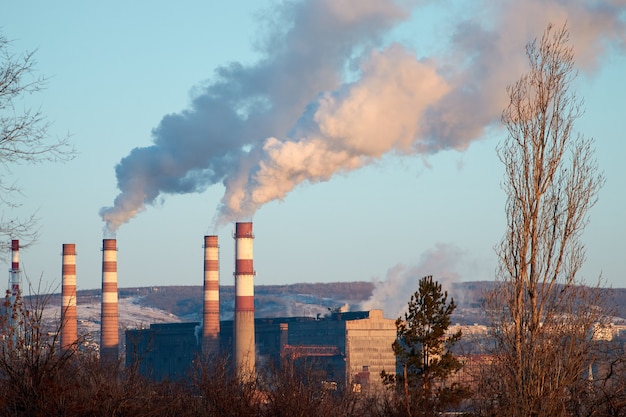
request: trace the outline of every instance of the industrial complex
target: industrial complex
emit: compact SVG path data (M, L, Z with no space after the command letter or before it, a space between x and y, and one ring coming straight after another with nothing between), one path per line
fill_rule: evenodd
M360 311L354 312L336 308L324 316L303 317L255 318L254 280L255 276L253 249L254 236L251 222L235 223L235 258L234 267L235 295L233 320L220 321L220 299L219 245L217 236L204 236L204 285L202 322L152 324L147 328L125 330L125 340L120 344L118 298L117 243L115 239L103 239L102 252L102 293L100 317L100 358L103 363L114 363L119 360L121 350L127 366L136 366L140 373L154 380L178 380L186 378L195 362L217 357L227 358L233 371L242 379L254 377L258 366L305 365L315 369L322 379L333 386L363 389L380 384L380 371L394 372L396 365L392 345L396 337L395 320L384 318L382 310ZM76 291L76 244L64 244L62 264L62 300L60 320L60 348L65 349L76 349L77 333ZM19 241L12 241L13 260L11 274L12 299L16 298L20 292L19 257Z

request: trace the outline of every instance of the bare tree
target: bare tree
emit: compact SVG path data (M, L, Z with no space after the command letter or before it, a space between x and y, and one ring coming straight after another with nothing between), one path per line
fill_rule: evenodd
M594 157L593 140L574 134L574 123L582 114L582 101L569 89L576 76L573 48L568 45L569 35L566 25L559 30L549 25L540 40L530 43L526 50L530 66L529 71L507 89L510 101L501 118L508 131L508 138L498 147L498 155L505 168L503 187L508 197L506 205L507 230L497 250L499 260L498 285L486 304L495 326L494 362L488 378L484 378L482 390L494 414L516 416L554 416L570 414L575 406L573 394L583 389L592 354L594 325L602 318L597 289L583 286L577 275L585 259L585 249L580 237L587 223L589 210L595 204L598 192L604 181Z
M368 396L359 394L326 381L327 374L322 363L313 358L307 358L303 361L283 360L278 368L269 364L261 369L259 377L263 400L260 409L264 415L274 417L289 416L312 417L318 416L337 415L348 417L367 416L371 405Z
M11 173L10 167L15 164L66 161L74 157L75 151L67 136L48 142L48 131L50 124L40 110L35 110L20 107L20 102L25 96L39 91L45 87L46 79L33 76L35 63L33 51L15 55L9 49L10 42L0 33L0 167L3 172L0 176L0 232L0 241L9 238L33 239L36 235L34 230L35 220L33 215L23 218L5 218L5 210L19 206L14 197L22 191L15 183L7 180Z
M44 311L52 295L47 289L43 291L40 283L36 293L23 297L20 293L15 300L11 300L11 294L8 290L1 309L0 321L0 415L52 415L51 411L63 406L64 399L75 388L65 383L74 377L73 368L77 349L60 349L60 325L47 325L44 319ZM85 340L82 336L71 344L75 348ZM33 288L29 286L32 294Z

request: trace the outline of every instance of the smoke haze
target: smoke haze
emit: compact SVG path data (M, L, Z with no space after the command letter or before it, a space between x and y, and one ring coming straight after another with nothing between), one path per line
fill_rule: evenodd
M498 119L506 103L506 86L516 80L525 69L524 44L541 35L549 21L559 26L567 22L580 69L591 71L597 67L604 51L616 44L622 49L626 39L624 23L625 0L572 1L564 2L553 0L467 2L462 16L449 16L449 39L440 40L445 49L436 56L424 57L407 45L388 42L389 33L420 12L427 2L382 0L343 1L331 0L284 2L265 12L263 39L256 45L262 58L250 66L235 62L218 68L212 81L198 90L188 109L164 116L152 133L153 145L132 150L115 168L119 193L112 206L100 209L108 234L165 195L199 192L220 182L225 188L215 224L249 219L264 203L283 199L300 183L329 181L335 174L359 169L387 154L426 155L449 149L464 150Z
M444 291L448 291L449 295L458 302L460 294L455 294L452 288L452 283L460 281L461 277L459 270L463 262L464 252L454 245L440 244L422 254L418 263L413 266L397 265L389 269L385 278L381 281L377 282L370 299L361 304L360 310L382 309L386 317L397 318L404 314L411 296L418 288L418 281L425 276L432 275L434 280L441 284Z

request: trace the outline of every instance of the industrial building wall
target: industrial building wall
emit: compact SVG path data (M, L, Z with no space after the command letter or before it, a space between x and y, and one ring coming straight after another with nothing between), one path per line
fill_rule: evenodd
M346 359L347 377L350 382L363 377L364 371L369 372L369 383L371 387L377 389L383 385L379 375L382 370L393 373L396 369L396 361L392 346L396 338L395 319L384 319L382 310L371 310L367 319L346 321Z
M194 360L200 355L201 351L197 333L198 322L185 323L152 324L149 329L133 330L126 330L126 366L137 366L140 374L156 381L167 380L180 380L186 378Z
M297 322L289 323L288 334L288 344L296 346L301 345L328 345L337 346L340 351L345 354L346 350L346 321L329 319L326 318L321 320L315 320L303 322Z
M336 316L319 319L296 320L285 323L287 331L286 344L297 352L294 357L287 354L286 358L290 358L295 366L301 366L309 372L313 372L318 377L325 381L335 383L341 387L345 387L348 382L346 378L346 364L345 360L346 338L346 322Z
M296 346L317 345L336 346L345 357L342 380L349 384L356 381L364 385L370 385L374 390L383 386L379 376L381 371L395 372L395 356L392 349L392 345L396 338L395 319L384 319L382 310L372 310L368 312L352 312L333 314L332 317L314 321L289 323L288 338L288 344Z
M197 338L197 327L199 323L187 323L153 324L147 329L132 329L126 331L126 367L136 366L140 374L153 380L159 381L164 379L177 380L185 377L195 358L201 353ZM259 341L257 345L257 354L263 363L268 365L277 366L280 361L280 323L292 319L256 319L255 324L256 337ZM220 322L219 348L218 355L228 355L232 354L233 338L233 320Z

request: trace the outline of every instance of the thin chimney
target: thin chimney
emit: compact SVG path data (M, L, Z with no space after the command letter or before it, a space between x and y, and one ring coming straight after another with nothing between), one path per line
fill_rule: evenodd
M235 253L236 262L235 271L235 287L234 348L235 364L241 378L251 378L255 371L255 338L254 309L254 279L255 273L253 265L253 235L251 222L236 223L235 238L236 242Z
M11 287L10 300L10 307L12 311L9 317L9 321L12 332L11 338L15 347L22 334L22 310L20 305L21 301L21 272L19 266L19 240L11 240L12 261L10 275L10 283Z
M77 315L76 292L76 249L75 244L63 244L62 267L62 295L61 318L61 347L63 350L76 349L77 333Z
M204 294L203 317L203 354L209 355L218 353L219 347L220 319L219 296L219 253L218 236L204 236Z
M101 333L100 356L102 361L117 361L119 347L118 312L117 264L117 248L115 239L103 239L102 283L101 325Z
M19 265L19 240L12 240L11 244L12 256L12 262L10 274L11 276L11 290L12 306L16 299L21 293L20 284L21 286L21 279Z

